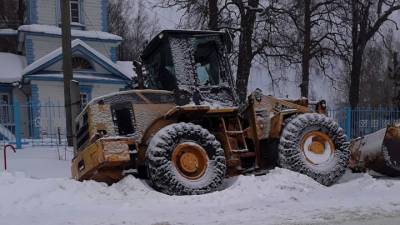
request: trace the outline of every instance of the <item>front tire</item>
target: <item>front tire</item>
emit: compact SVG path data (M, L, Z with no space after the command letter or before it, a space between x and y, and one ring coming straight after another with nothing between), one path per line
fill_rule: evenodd
M150 142L146 155L146 160L150 179L154 188L164 193L171 195L187 195L208 193L217 190L221 184L224 178L226 169L224 152L219 141L207 130L198 125L187 123L180 123L167 126L157 132Z
M345 173L350 157L349 144L346 139L343 129L339 127L337 123L330 118L321 114L311 113L306 113L298 116L288 122L284 129L280 140L279 149L279 163L281 167L307 175L320 183L328 186L337 182L340 177Z

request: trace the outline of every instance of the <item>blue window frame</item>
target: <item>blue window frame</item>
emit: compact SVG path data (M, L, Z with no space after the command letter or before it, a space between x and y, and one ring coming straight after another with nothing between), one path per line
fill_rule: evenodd
M91 101L92 97L92 86L84 85L80 85L80 93L81 109L82 109Z

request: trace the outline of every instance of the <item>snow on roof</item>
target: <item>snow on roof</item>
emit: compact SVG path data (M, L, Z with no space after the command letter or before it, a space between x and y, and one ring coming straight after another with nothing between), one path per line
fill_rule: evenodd
M91 74L87 74L75 73L74 71L73 76L73 78L76 80L87 80L106 81L111 81L120 82L121 80L114 77L102 76ZM38 76L42 77L51 78L63 78L63 74L61 73L53 73L49 74L39 74ZM31 75L34 76L36 75Z
M0 29L0 35L17 35L18 31L13 29Z
M0 52L0 82L7 83L11 83L20 80L22 76L22 72L26 66L26 60L24 56L8 53Z
M75 30L71 30L71 33L72 37L77 37L92 38L109 40L113 40L122 41L121 37L110 33L99 31L91 31ZM19 31L24 32L30 32L41 33L50 34L61 35L61 28L55 26L45 25L34 24L30 25L23 25L18 28Z
M72 49L79 45L85 48L103 61L125 76L125 77L129 79L131 78L130 73L125 73L125 71L121 69L118 65L113 62L108 58L88 45L80 39L75 39L77 40L72 41L71 46ZM26 75L32 72L38 68L52 59L62 54L62 49L61 47L48 54L37 60L24 69L23 73L21 74Z
M121 68L119 69L125 73L123 74L129 74L129 78L136 77L136 73L134 71L133 62L131 61L117 61L116 64Z

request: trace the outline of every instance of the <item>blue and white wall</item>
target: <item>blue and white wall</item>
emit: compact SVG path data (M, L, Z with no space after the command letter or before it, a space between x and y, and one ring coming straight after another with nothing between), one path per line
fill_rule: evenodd
M27 8L28 24L44 24L48 25L59 26L60 22L61 15L60 0L27 0ZM80 8L81 24L83 25L83 29L88 30L108 31L107 15L108 1L106 0L80 0Z

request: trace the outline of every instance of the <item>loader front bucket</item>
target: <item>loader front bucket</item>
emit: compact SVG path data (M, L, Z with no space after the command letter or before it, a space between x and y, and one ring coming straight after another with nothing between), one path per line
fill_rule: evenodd
M364 136L351 141L350 148L352 156L349 165L350 168L357 171L373 170L382 174L389 176L400 176L400 124L395 125L391 125L386 128L369 135Z

